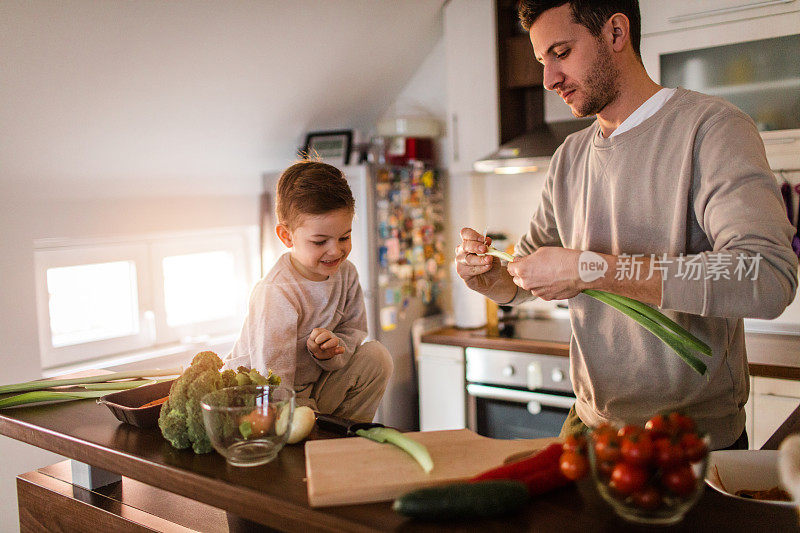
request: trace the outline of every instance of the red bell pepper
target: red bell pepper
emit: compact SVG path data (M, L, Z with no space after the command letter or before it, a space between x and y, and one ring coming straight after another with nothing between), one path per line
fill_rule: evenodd
M560 472L559 463L562 452L562 444L554 443L534 455L481 473L471 479L471 481L478 481L494 479L504 479L519 480L526 484L531 495L535 496L563 486L571 482Z

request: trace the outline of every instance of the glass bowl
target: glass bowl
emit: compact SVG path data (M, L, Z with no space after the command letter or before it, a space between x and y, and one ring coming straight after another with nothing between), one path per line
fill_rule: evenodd
M204 395L201 400L201 405L206 432L213 446L231 465L244 467L262 465L274 459L286 443L291 431L290 423L293 415L295 394L293 390L285 387L263 386L238 386L218 390Z
M626 425L624 429L608 428L587 434L587 444L590 468L594 484L603 499L610 504L617 515L631 522L654 525L666 525L678 523L700 498L705 486L705 477L708 463L709 437L693 434L683 444L682 435L653 435L647 430ZM629 440L624 458L621 452L624 438ZM636 458L635 452L643 450L642 459L630 461L631 457ZM653 451L648 459L647 446ZM631 437L631 432L640 435Z

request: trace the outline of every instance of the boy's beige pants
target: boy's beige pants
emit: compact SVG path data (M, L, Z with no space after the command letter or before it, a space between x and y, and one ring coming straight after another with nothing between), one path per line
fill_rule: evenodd
M358 347L346 365L339 370L323 373L317 382L296 391L296 406L306 405L321 413L329 414L362 422L372 422L393 370L393 360L387 349L378 341L369 341Z

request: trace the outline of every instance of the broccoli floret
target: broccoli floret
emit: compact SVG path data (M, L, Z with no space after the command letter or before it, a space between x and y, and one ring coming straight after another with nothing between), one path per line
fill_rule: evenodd
M281 380L270 371L267 379L255 370L239 367L238 371L227 370L220 372L223 362L215 353L207 351L196 354L191 364L173 384L170 389L169 398L162 406L158 423L163 436L174 448L183 449L191 446L194 452L200 454L209 452L213 449L205 429L200 401L205 394L227 387L246 384L266 384L277 385Z
M223 384L223 388L232 387L238 385L236 378L236 372L230 369L226 369L228 370L223 371L221 375Z
M187 434L186 417L185 413L171 407L169 399L162 404L158 423L160 428L165 439L169 441L172 446L178 449L183 449L188 448L191 444Z

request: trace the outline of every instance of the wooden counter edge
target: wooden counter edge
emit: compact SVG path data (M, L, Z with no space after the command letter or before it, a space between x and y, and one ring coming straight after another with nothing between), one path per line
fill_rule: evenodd
M0 433L11 438L96 467L160 488L227 511L250 520L286 531L307 531L310 526L316 531L370 531L361 524L333 514L322 512L307 506L297 505L252 489L195 473L190 471L148 461L126 453L120 452L10 418L4 417L0 414Z
M470 330L458 329L454 327L448 327L423 334L420 339L423 343L439 344L455 346L483 348L569 357L569 344L556 342L487 336L482 329Z
M483 328L471 329L461 329L450 326L425 333L421 337L421 342L426 343L456 346L467 348L472 347L569 357L569 344L565 343L535 340L488 336ZM796 340L800 348L800 338L783 335L759 334L754 333L748 335L748 365L750 376L767 377L800 381L800 356L794 366L786 364L770 364L764 360L769 356L762 352L767 351L778 343L784 344ZM782 360L792 360L791 356L784 356ZM760 343L767 343L766 349L761 347Z

